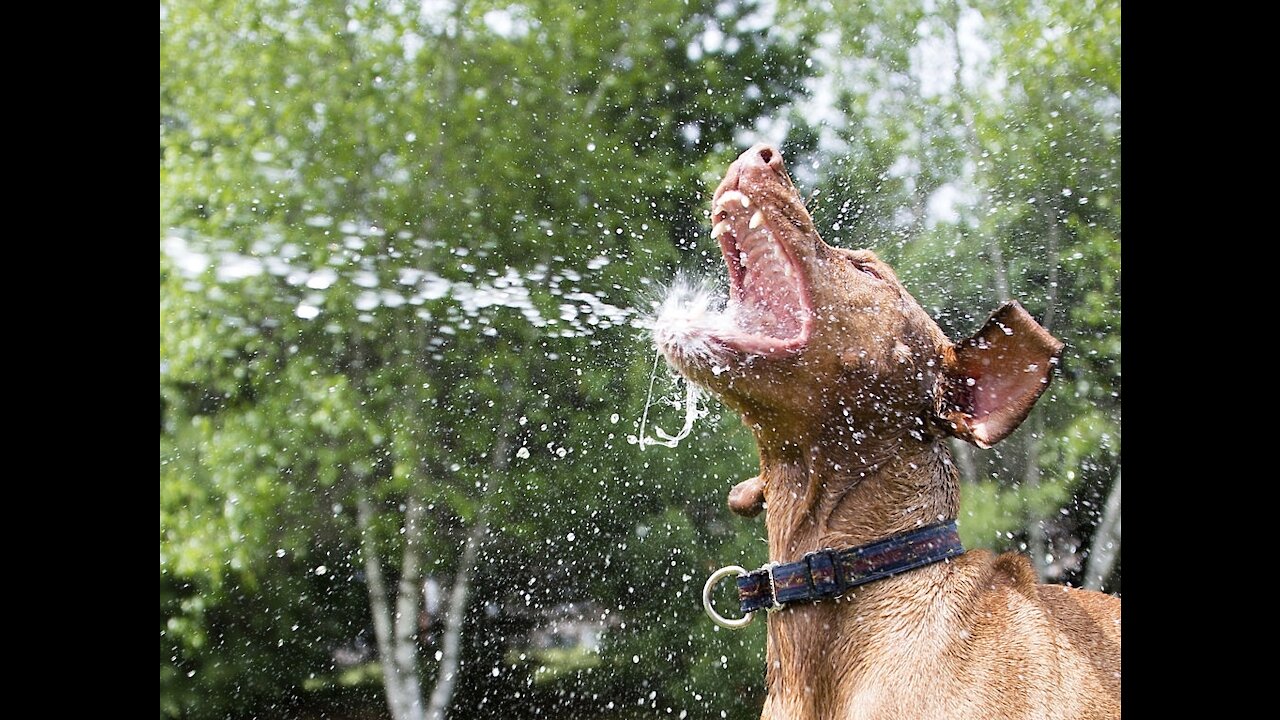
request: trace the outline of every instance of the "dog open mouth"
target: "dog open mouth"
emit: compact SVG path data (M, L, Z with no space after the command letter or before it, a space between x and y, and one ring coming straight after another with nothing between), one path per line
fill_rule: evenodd
M797 351L809 341L813 315L804 274L786 243L781 240L767 219L764 205L737 189L721 189L713 203L713 237L719 241L728 270L730 286L730 301L727 310L733 322L731 331L718 335L717 339L742 353L774 357Z
M759 145L744 153L729 167L712 200L712 237L718 239L727 268L729 291L727 304L714 298L709 289L678 281L670 288L654 322L654 344L677 366L690 370L707 365L718 375L725 363L735 358L747 360L754 357L779 358L798 353L809 343L814 323L806 249L821 243L775 148Z

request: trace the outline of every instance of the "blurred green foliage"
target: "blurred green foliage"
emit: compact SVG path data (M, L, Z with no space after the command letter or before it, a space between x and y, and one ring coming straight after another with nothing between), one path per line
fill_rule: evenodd
M754 446L736 418L717 405L677 450L632 445L655 359L638 322L677 269L719 275L719 254L705 235L710 190L733 156L757 138L779 139L827 241L881 252L954 338L975 330L1004 293L1019 299L1068 343L1061 375L1024 429L993 451L969 454L961 524L968 545L1018 549L1041 520L1062 579L1074 581L1103 497L1120 465L1120 23L1118 3L863 2L854 9L822 2L648 2L217 2L161 3L160 196L160 708L162 717L384 717L355 503L367 497L378 512L371 533L394 583L406 498L424 501L425 573L449 584L468 530L484 506L490 525L474 575L453 717L756 717L763 694L763 622L739 634L713 628L697 599L707 573L727 563L755 566L768 559L761 526L725 511L727 488L755 472ZM599 648L537 647L534 638L572 603L602 629ZM435 676L438 625L418 639L426 688ZM655 421L673 431L680 413L659 403ZM660 367L659 396L677 393Z

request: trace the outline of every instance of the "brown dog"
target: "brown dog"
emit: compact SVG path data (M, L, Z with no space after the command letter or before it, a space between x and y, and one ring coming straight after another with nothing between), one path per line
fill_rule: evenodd
M1003 439L1020 424L1046 386L1062 346L1014 301L1003 305L975 337L954 345L873 252L832 248L822 241L775 148L759 144L738 157L714 194L713 221L730 274L730 302L723 312L667 310L657 323L654 340L673 366L741 413L759 445L761 475L734 487L729 503L738 512L752 513L766 501L770 561L788 564L817 549L854 547L957 516L960 487L944 437L953 435L985 448ZM1100 718L1120 715L1120 601L1104 594L1039 584L1026 557L978 550L858 587L835 599L789 606L769 616L765 717L773 720L999 718Z

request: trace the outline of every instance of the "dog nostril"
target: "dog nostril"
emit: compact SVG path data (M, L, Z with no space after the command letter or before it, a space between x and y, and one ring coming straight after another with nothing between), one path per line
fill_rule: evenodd
M767 164L772 160L774 153L770 148L764 148L759 151L759 155L763 162Z

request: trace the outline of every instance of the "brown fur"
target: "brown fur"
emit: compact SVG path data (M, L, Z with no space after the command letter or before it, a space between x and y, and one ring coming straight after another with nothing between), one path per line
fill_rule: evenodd
M813 313L812 335L801 351L779 357L729 357L713 373L706 363L663 346L671 363L739 411L757 439L761 473L736 487L729 503L736 513L752 514L764 501L771 562L793 562L816 548L854 546L958 515L960 483L944 437L950 433L986 448L1011 433L1024 418L1045 386L1062 347L1014 302L1001 307L975 337L954 345L898 281L893 271L870 252L833 248L821 241L774 148L755 146L733 164L716 194L735 189L747 195L793 260L808 290ZM1120 601L1102 594L1056 586L1040 586L1025 556L978 551L852 590L837 600L793 606L768 616L767 697L761 717L775 720L997 718L1100 718L1120 716Z

